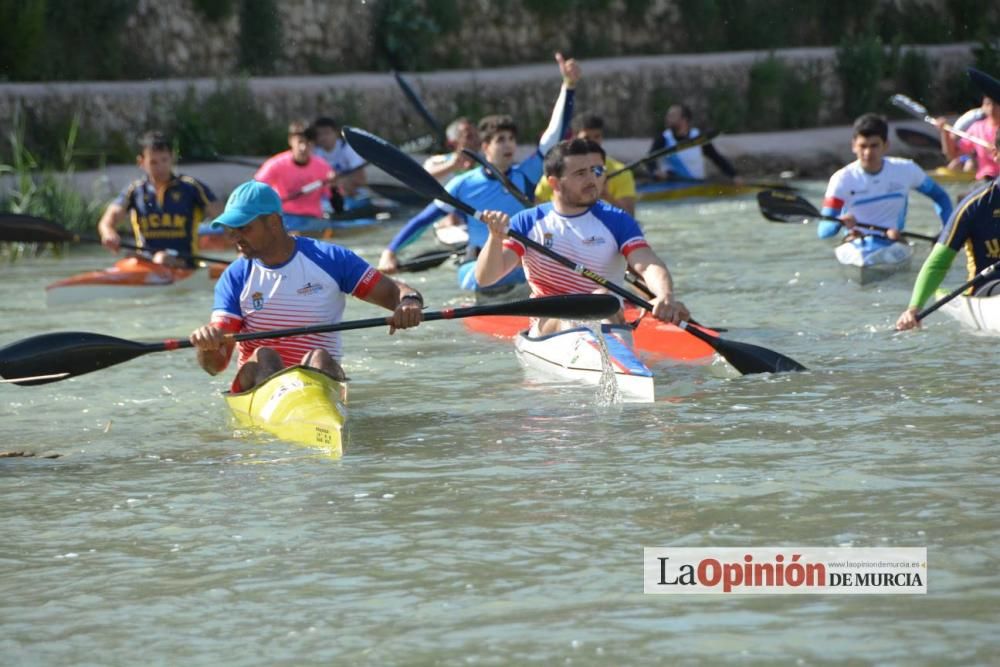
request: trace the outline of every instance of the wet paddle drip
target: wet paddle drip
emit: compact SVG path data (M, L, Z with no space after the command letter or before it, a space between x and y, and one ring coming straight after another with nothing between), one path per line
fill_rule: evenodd
M596 395L598 404L602 406L618 405L622 403L622 396L617 381L616 375L610 359L610 354L605 340L603 328L599 326L594 330L599 346L601 355L602 371L600 382Z

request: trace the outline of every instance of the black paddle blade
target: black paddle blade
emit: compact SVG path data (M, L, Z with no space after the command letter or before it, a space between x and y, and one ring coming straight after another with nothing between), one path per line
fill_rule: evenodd
M363 158L397 179L415 192L428 198L444 201L470 215L474 215L475 211L449 194L440 183L419 164L410 157L385 140L366 131L350 127L343 127L342 134L347 143Z
M901 141L914 148L930 150L937 152L941 151L941 143L938 137L926 132L911 129L902 127L895 128L895 134Z
M426 107L419 96L412 88L406 80L397 72L393 71L393 75L398 85L411 104L435 135L442 148L447 148L447 137L445 131L437 120Z
M728 340L719 337L711 336L692 326L684 326L685 330L714 348L722 357L742 374L769 373L776 373L796 371L804 371L809 370L791 358L769 349L746 343Z
M621 307L619 300L611 294L577 294L543 297L479 307L488 311L480 314L557 318L562 319L599 319L611 316L619 311Z
M610 294L576 294L543 297L503 303L450 309L434 312L425 313L424 317L425 321L462 318L477 316L508 316L545 317L577 320L600 319L608 317L620 310L620 301Z
M163 344L145 344L93 333L79 332L61 332L30 337L0 348L0 376L7 378L16 378L66 374L60 377L19 382L14 383L26 386L58 381L67 378L92 372L127 361L139 356L164 349Z
M419 272L428 270L439 266L449 259L457 255L459 251L451 250L444 250L440 251L431 251L421 254L406 262L400 263L396 269L400 272Z
M794 193L786 190L775 190L764 190L757 193L758 206L762 214L766 219L777 222L801 223L806 219L817 219L822 217L821 213L809 201Z
M0 213L0 241L9 242L36 243L63 242L76 240L76 235L54 222L26 214L6 213Z

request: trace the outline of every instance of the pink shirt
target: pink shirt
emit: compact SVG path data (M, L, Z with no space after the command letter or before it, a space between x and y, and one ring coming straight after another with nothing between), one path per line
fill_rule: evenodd
M1000 166L993 158L993 151L963 138L958 138L956 144L959 152L964 154L975 153L978 167L976 174L976 179L995 178L1000 174ZM996 138L997 126L993 124L988 117L975 122L965 131L969 134L984 140L993 147Z
M295 164L290 150L278 154L270 158L260 167L255 175L255 179L266 183L276 190L282 200L282 208L285 213L301 216L319 218L323 218L322 197L329 197L330 192L324 181L332 172L328 164L314 155L310 155L309 163L303 165ZM315 185L318 180L323 185Z

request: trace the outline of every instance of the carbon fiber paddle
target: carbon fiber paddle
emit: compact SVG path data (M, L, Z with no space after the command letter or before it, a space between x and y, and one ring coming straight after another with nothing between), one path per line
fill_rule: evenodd
M100 334L83 332L59 332L30 337L0 348L0 374L7 382L24 386L50 383L103 369L147 354L193 347L188 339L169 339L152 343L137 342ZM584 320L608 317L619 310L619 301L610 295L568 295L530 299L511 302L431 311L423 314L423 321L455 319L477 316L512 316L547 317ZM390 317L377 317L367 319L286 329L226 335L227 339L236 342L387 326Z

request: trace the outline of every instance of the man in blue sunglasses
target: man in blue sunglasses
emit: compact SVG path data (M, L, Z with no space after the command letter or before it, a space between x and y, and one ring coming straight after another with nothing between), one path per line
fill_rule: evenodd
M511 217L500 211L485 211L483 217L490 234L476 262L476 278L480 284L492 284L522 265L533 296L588 293L595 291L593 282L507 236L508 229L515 230L615 283L622 284L628 265L641 277L654 295L650 300L654 308L652 314L659 319L676 324L691 317L687 309L674 295L672 278L665 264L649 246L636 220L624 211L599 199L605 183L605 154L600 144L580 138L558 143L544 158L544 175L553 191L552 201L520 212ZM532 327L534 335L546 335L560 330L566 324L559 320L541 320Z

